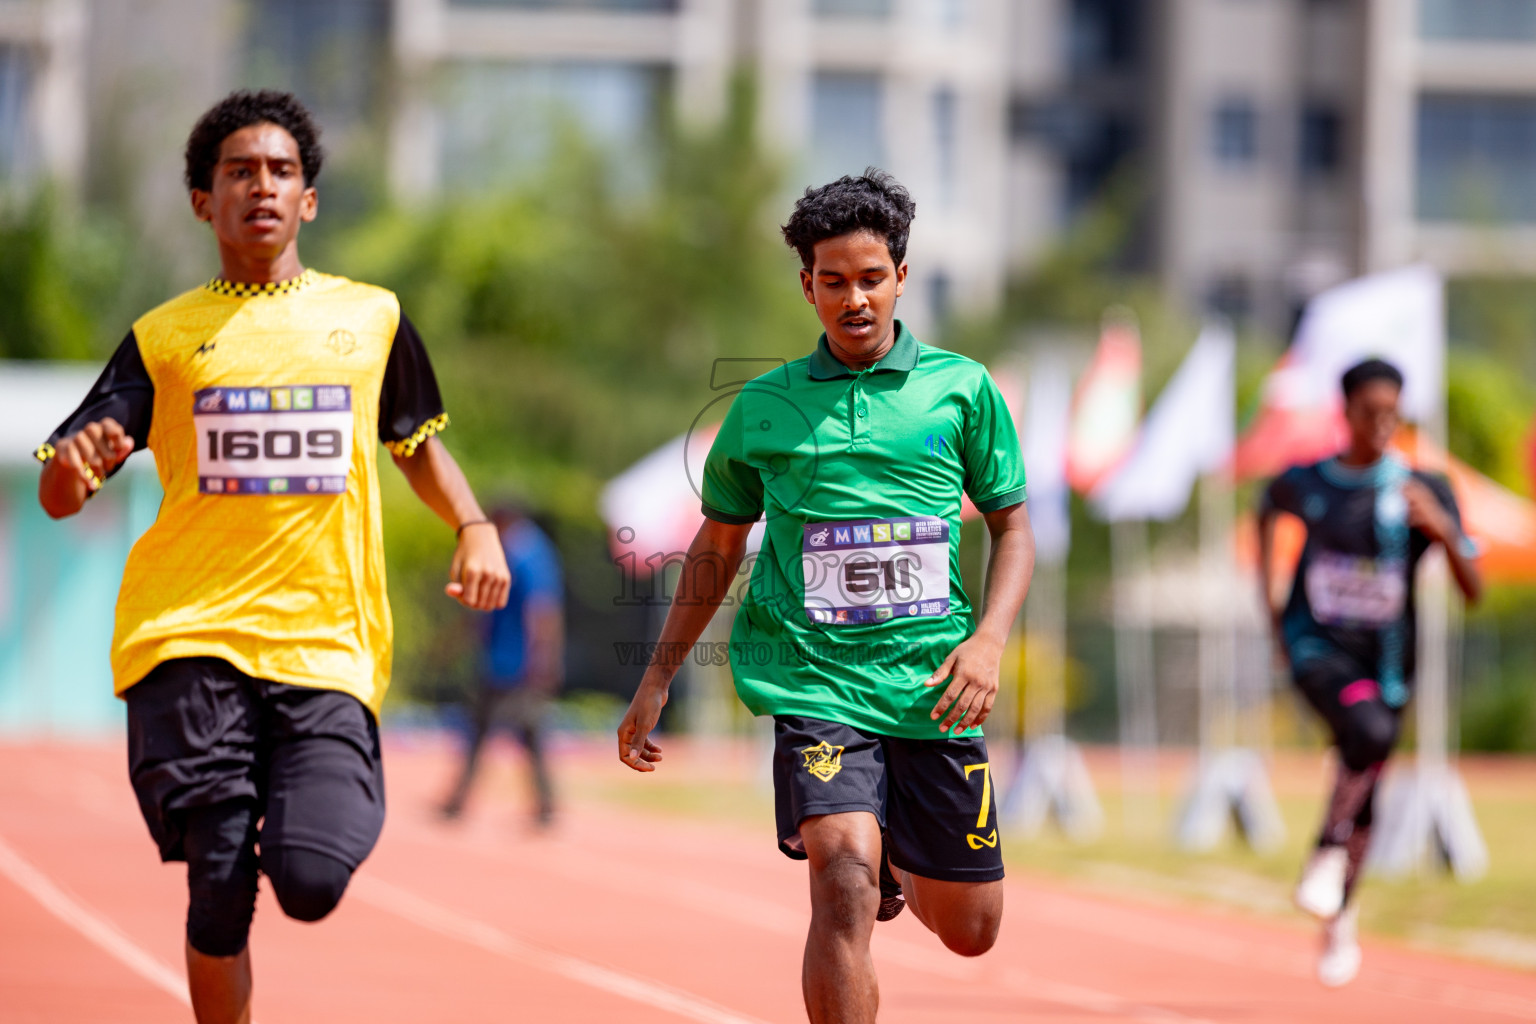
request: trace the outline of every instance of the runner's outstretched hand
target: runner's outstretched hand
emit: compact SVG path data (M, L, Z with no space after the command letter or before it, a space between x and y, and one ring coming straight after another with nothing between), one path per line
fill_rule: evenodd
M1419 530L1433 541L1449 546L1455 542L1457 530L1454 522L1440 501L1428 487L1418 480L1412 478L1403 485L1403 494L1407 504L1407 517L1410 526Z
M931 712L930 719L943 718L939 727L941 732L948 732L953 724L956 732L982 724L990 714L999 688L999 674L1002 646L990 637L977 633L956 647L924 684L929 687L938 686L946 680L951 681Z
M461 530L456 550L450 568L450 581L445 588L446 593L468 608L480 611L490 611L506 607L510 586L510 573L495 526L487 522L470 524Z
M631 702L617 731L620 760L634 770L642 772L655 771L655 763L663 759L662 751L649 737L658 722L660 713L667 700L666 687L653 682L647 673Z

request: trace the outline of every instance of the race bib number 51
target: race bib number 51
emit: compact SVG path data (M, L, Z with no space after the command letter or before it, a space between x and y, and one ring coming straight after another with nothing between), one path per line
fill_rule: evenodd
M193 417L198 443L199 490L205 494L250 495L336 495L344 492L352 454L353 419L349 385L309 385L255 388L209 388L195 391Z
M938 517L903 517L890 519L816 523L805 525L801 560L805 582L805 611L811 622L834 625L879 622L902 618L947 616L949 609L949 524Z

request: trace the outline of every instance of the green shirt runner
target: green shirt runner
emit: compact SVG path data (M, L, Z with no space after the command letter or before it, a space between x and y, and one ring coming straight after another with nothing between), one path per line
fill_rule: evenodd
M980 728L944 733L930 716L936 693L923 682L976 627L958 566L962 490L983 514L1025 501L1025 472L1017 433L1006 404L985 367L969 358L921 343L897 320L895 344L869 369L853 372L832 355L824 333L813 353L753 380L736 397L707 456L702 483L703 513L716 521L741 524L766 516L765 536L731 635L731 665L738 695L755 715L804 715L895 737L937 739L979 734Z

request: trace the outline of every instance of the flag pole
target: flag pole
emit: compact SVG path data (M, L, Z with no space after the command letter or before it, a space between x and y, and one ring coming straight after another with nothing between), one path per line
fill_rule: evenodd
M1114 598L1114 620L1116 663L1118 682L1122 817L1127 834L1144 838L1156 831L1159 809L1156 696L1148 595L1134 576L1148 564L1146 520L1139 519L1117 519L1111 523L1111 552Z
M1198 750L1194 777L1176 828L1178 844L1186 850L1210 850L1220 842L1229 823L1235 821L1243 838L1256 850L1274 850L1284 841L1284 825L1261 757L1240 745L1237 734L1236 707L1237 663L1234 523L1236 512L1231 452L1236 435L1235 342L1229 325L1209 324L1196 345L1224 344L1221 380L1209 382L1221 391L1212 395L1217 417L1210 426L1226 435L1212 451L1198 489L1200 599L1198 605Z
M1015 716L1017 754L1001 805L1002 815L1027 837L1039 833L1053 814L1065 835L1076 841L1090 841L1102 831L1103 815L1081 751L1067 738L1065 725L1067 644L1067 559L1070 546L1070 496L1065 477L1066 443L1070 407L1065 399L1070 379L1063 357L1048 351L1039 353L1029 375L1025 431L1026 463L1031 471L1031 519L1035 529L1037 561L1023 618L1023 674ZM1018 660L1011 664L1017 678Z

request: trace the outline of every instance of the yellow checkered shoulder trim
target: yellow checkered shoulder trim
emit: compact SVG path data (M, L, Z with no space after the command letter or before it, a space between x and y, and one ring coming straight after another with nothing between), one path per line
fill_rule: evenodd
M401 440L384 442L384 446L392 455L403 458L410 458L425 440L443 431L449 424L449 416L444 413L425 422L409 437Z
M314 269L307 269L298 276L284 281L260 283L244 282L233 282L217 277L209 281L204 287L217 294L233 297L244 298L266 295L278 295L294 293L319 281L319 275Z
M36 448L33 454L36 459L42 463L46 463L56 456L56 450L51 443L45 442Z

